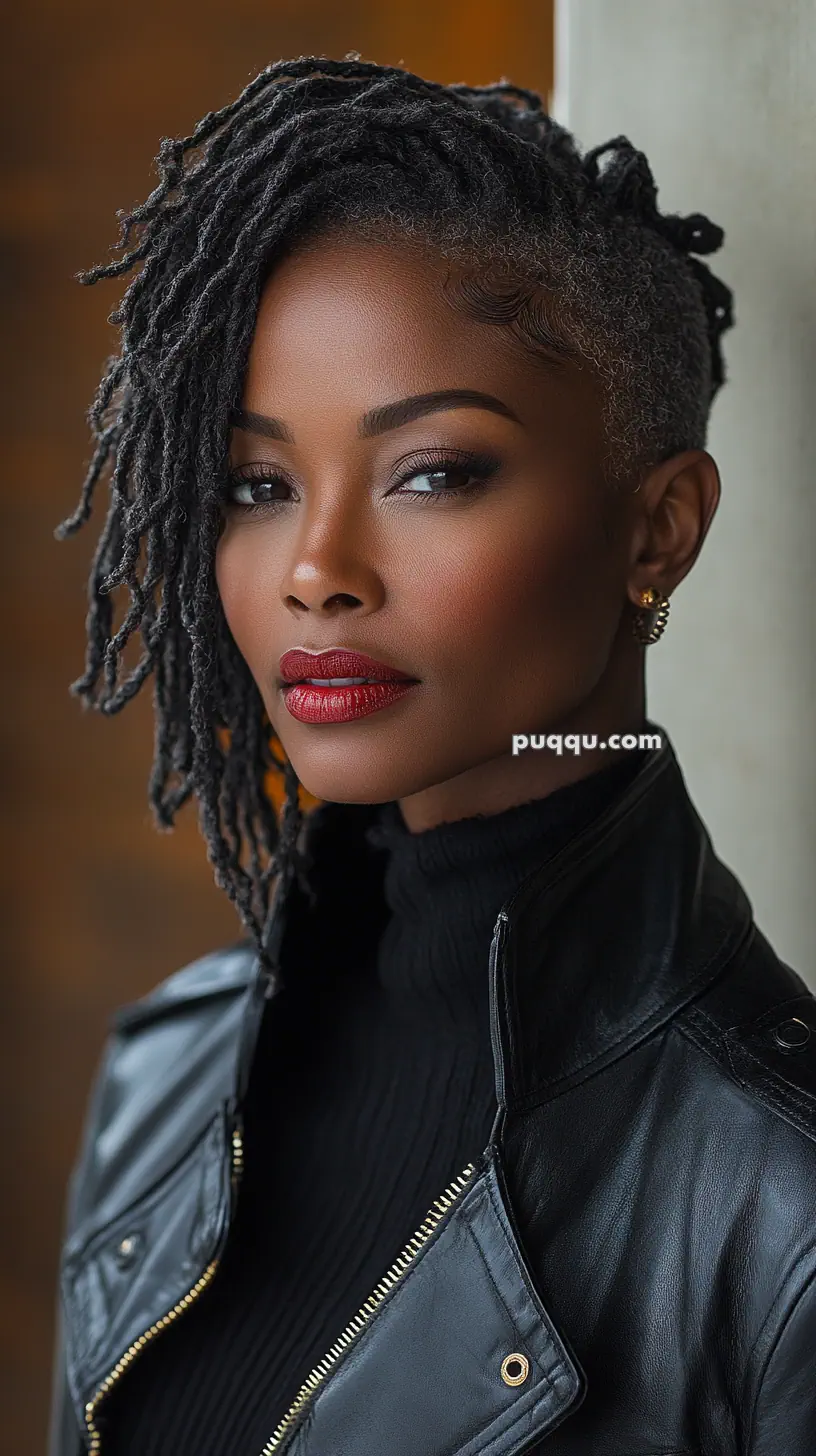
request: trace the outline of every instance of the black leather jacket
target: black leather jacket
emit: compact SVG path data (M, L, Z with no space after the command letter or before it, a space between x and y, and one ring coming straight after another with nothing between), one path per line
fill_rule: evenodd
M498 915L489 960L497 1114L490 1142L475 1167L451 1170L451 1185L351 1326L337 1336L289 1411L269 1410L269 1456L512 1456L812 1456L816 1449L816 1000L757 931L742 887L716 857L688 796L672 750L664 743L608 812L524 882ZM120 1014L108 1043L72 1185L61 1275L62 1324L52 1424L51 1456L106 1448L98 1433L106 1394L148 1343L215 1279L241 1179L240 1106L265 1001L253 954L241 947L205 957ZM315 810L310 843L352 855L354 806L332 804ZM280 903L280 944L289 913ZM294 885L285 906L305 898Z

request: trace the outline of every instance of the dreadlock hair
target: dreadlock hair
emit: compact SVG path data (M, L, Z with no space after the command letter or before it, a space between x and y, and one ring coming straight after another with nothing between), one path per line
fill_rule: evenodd
M361 237L416 239L440 248L469 265L451 301L478 318L509 328L524 347L589 361L603 384L609 477L705 442L709 406L724 377L720 338L732 321L731 293L696 256L719 248L723 231L703 216L661 215L648 160L622 135L581 155L572 135L545 113L540 96L505 80L483 88L433 83L401 68L363 62L355 51L340 60L312 56L269 64L230 105L205 115L187 138L162 141L157 160L159 184L143 204L119 215L118 259L78 275L86 285L135 272L110 321L120 326L121 351L109 361L88 416L96 443L76 511L56 529L63 539L87 522L98 481L109 473L110 503L90 571L86 669L71 691L106 714L118 713L153 674L156 738L148 795L158 824L169 829L179 808L194 795L216 880L233 901L267 968L272 880L285 887L294 876L309 890L298 842L302 819L297 774L276 750L259 691L229 632L216 586L214 564L227 474L231 409L239 403L261 289L272 267L293 247L331 227L353 227ZM284 774L285 797L279 822L265 789L270 769ZM122 655L137 630L142 644L140 659L129 669ZM115 631L113 592L126 589L126 610Z

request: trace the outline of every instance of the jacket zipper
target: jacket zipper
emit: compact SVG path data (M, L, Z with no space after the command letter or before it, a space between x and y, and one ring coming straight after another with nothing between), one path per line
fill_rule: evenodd
M85 1407L85 1422L90 1439L89 1456L97 1456L101 1448L101 1437L96 1424L96 1415L99 1404L108 1394L134 1359L154 1337L172 1323L195 1302L200 1295L211 1283L220 1264L220 1254L210 1262L192 1288L163 1316L153 1324L130 1345L103 1381ZM233 1128L231 1138L231 1187L235 1194L243 1169L243 1140L240 1126L236 1124Z
M509 916L503 908L499 913L494 929L489 958L490 974L490 1020L491 1040L497 1101L500 1114L505 1106L506 1094L504 1074L504 1066L498 1004L500 989L504 976L503 958L509 922Z
M341 1357L362 1333L374 1313L389 1293L404 1276L440 1222L460 1198L475 1172L475 1165L470 1162L435 1203L418 1230L413 1235L379 1284L327 1353L310 1372L291 1405L262 1451L260 1456L271 1456L280 1450L282 1444L302 1415L315 1393Z

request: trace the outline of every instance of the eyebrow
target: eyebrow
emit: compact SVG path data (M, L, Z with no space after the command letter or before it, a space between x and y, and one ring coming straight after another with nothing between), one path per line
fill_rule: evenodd
M448 389L408 397L367 411L358 422L358 437L365 438L378 436L421 417L448 409L465 407L489 410L519 424L523 423L509 406L493 395L470 389ZM239 408L230 411L230 422L235 427L273 440L294 443L294 437L285 423L279 419Z

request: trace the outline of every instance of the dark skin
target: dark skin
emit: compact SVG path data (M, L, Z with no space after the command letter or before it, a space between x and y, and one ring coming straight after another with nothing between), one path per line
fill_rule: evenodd
M274 729L304 788L320 800L369 803L397 800L412 832L477 814L490 814L541 797L612 762L615 754L598 750L560 756L547 749L510 753L513 733L636 733L645 722L644 651L632 634L632 610L648 586L670 596L696 559L720 497L717 467L707 451L688 450L613 487L605 478L600 386L590 365L554 357L537 363L505 327L474 321L452 305L443 291L455 265L413 244L370 243L337 233L299 248L275 268L262 294L245 383L243 409L285 423L288 440L271 439L257 427L233 430L230 456L239 481L216 553L217 582L229 626L258 686ZM362 651L420 680L396 702L354 722L306 724L287 712L280 684L279 657L295 646L316 652L339 646ZM499 400L504 412L459 403L362 438L358 422L369 409L413 396L454 389L482 392ZM489 474L481 479L461 452L489 459ZM421 457L450 454L440 468ZM477 490L455 489L477 478Z

